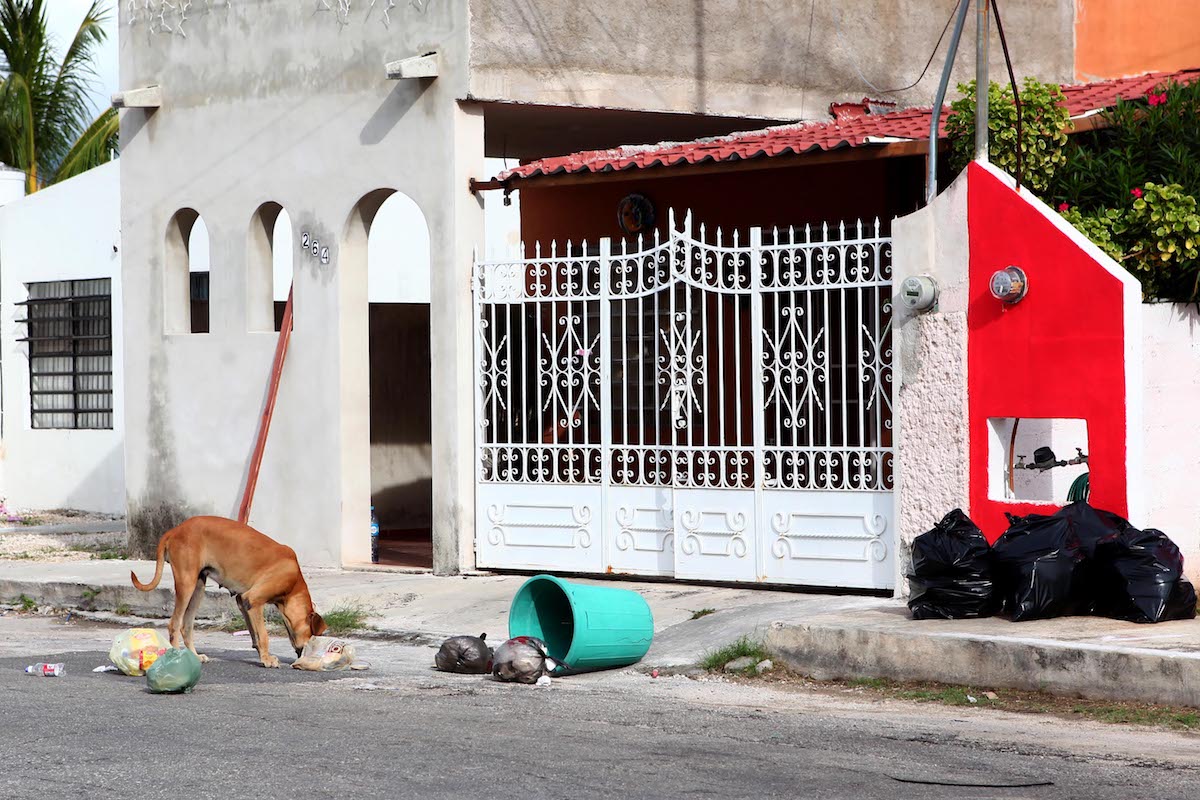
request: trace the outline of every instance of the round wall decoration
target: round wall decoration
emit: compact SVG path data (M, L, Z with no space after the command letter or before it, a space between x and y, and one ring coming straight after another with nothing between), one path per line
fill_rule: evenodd
M653 205L644 195L634 193L627 196L619 202L617 212L619 226L626 235L634 235L645 232L653 227L655 218Z

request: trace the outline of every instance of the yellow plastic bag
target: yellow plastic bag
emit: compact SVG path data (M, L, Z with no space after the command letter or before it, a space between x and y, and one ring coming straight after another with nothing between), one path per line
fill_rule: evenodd
M109 652L110 661L123 673L130 676L142 676L155 660L170 648L169 640L160 630L151 628L127 629L117 635Z

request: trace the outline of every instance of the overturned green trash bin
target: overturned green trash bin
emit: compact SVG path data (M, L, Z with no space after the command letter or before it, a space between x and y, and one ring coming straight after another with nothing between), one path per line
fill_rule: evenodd
M510 610L509 637L532 636L545 641L552 658L564 665L558 673L579 672L632 665L645 656L653 638L653 618L649 606L641 595L632 591L610 587L585 585L569 582L550 575L539 575L529 579L515 594Z

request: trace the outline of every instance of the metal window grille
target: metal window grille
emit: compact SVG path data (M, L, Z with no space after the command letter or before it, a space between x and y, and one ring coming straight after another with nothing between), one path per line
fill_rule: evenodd
M108 278L28 283L28 299L21 303L26 309L27 336L19 341L28 343L32 427L36 429L111 429L113 425L111 283Z

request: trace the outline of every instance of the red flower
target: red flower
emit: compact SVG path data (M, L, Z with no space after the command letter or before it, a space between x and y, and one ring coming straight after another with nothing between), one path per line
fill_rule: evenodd
M1059 204L1058 209L1059 213L1064 213L1069 210L1070 206L1068 203L1064 202Z
M1148 104L1153 107L1167 103L1167 95L1165 91L1160 93L1149 92L1147 95Z
M1133 188L1130 193L1136 198L1139 199L1143 197L1143 191L1139 188Z

